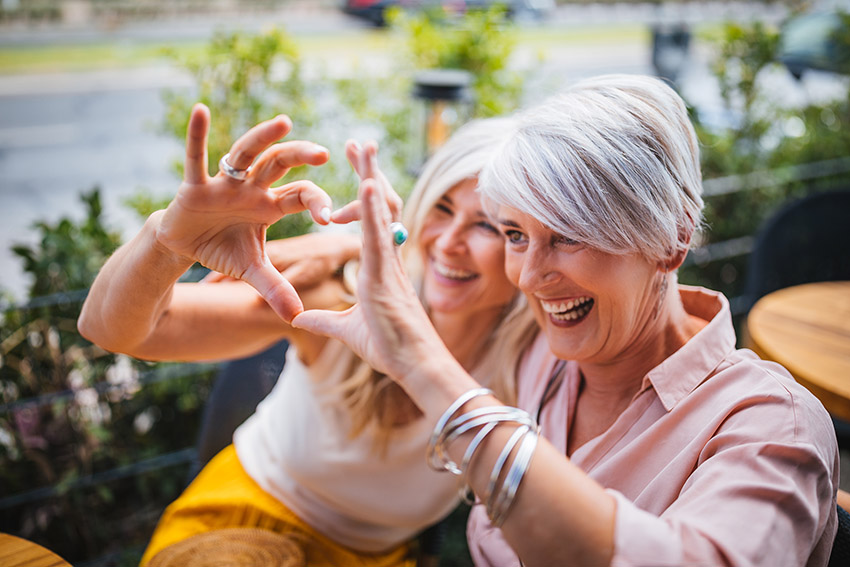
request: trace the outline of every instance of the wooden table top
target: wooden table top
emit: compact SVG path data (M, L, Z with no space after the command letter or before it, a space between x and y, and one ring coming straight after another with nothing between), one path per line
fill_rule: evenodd
M4 567L71 567L71 564L47 549L33 542L4 533L0 533L0 564Z
M850 281L805 284L779 290L760 299L752 308L747 318L747 329L751 343L747 345L757 352L762 358L780 363L817 396L831 414L845 420L850 420Z

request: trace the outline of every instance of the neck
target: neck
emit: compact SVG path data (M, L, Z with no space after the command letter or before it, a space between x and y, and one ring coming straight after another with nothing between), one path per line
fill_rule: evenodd
M494 308L489 310L463 314L453 313L431 312L431 319L437 331L453 356L467 371L471 371L481 358L482 354L481 349L485 340L489 337L502 312L502 308Z
M624 408L641 388L645 375L672 355L697 333L707 322L690 315L686 311L681 300L674 275L668 274L670 278L664 294L656 309L652 310L633 341L615 358L602 362L581 362L580 366L584 379L582 395L607 400L611 407Z

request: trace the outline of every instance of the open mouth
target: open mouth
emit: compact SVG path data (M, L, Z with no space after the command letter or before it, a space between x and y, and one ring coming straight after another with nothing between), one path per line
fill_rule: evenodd
M436 273L443 278L454 281L461 282L469 281L478 277L478 273L463 269L451 267L434 260L432 264Z
M544 311L555 321L561 321L568 322L581 320L590 312L594 304L594 300L586 296L580 297L565 301L551 301L539 300Z

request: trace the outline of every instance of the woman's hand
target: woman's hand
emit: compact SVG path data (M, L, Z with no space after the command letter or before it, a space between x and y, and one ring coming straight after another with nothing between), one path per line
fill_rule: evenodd
M376 142L372 141L366 142L365 146L360 146L356 141L348 140L345 147L347 158L361 180L372 178L377 183L387 203L393 220L399 220L401 216L403 201L394 189L378 165L377 155L378 147ZM339 224L345 224L353 221L360 220L362 203L359 199L351 202L332 214L332 221Z
M188 127L184 179L175 198L166 209L156 232L156 242L171 252L190 259L226 276L244 280L255 288L284 320L288 321L303 308L295 290L273 265L265 250L266 228L287 214L308 210L316 222L328 224L331 214L331 198L312 182L300 180L275 188L269 186L294 167L306 164L317 166L325 163L329 157L326 149L308 141L275 142L287 134L291 128L291 121L283 115L259 124L237 140L229 152L229 164L236 169L252 168L244 180L234 179L222 173L209 177L207 173L207 137L210 121L209 110L200 103L193 108Z
M388 226L392 221L392 215L381 183L369 177L360 183L360 196L364 239L357 288L358 304L344 312L306 311L296 316L292 322L292 326L341 340L375 369L389 375L404 385L405 378L428 361L443 355L453 360L434 329L409 280L402 267L397 247L393 243Z
M296 290L302 291L322 283L337 274L345 263L360 256L361 239L359 234L336 232L314 232L307 234L266 242L266 251L272 264ZM211 272L201 280L205 283L215 283L235 279L216 272Z

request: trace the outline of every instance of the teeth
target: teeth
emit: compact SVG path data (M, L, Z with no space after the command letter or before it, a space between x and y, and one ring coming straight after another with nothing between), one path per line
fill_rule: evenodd
M558 320L575 320L580 318L584 316L589 312L592 307L592 304L587 304L578 307L574 310L563 313L552 313L551 317Z
M450 267L435 261L433 264L436 272L444 277L457 280L465 280L472 279L478 275L474 272Z
M582 315L590 309L591 305L586 305L593 300L589 297L584 296L564 302L551 302L543 300L539 300L545 312L558 315L563 315L570 313L574 308L576 311L572 313L581 312Z

